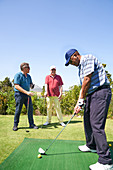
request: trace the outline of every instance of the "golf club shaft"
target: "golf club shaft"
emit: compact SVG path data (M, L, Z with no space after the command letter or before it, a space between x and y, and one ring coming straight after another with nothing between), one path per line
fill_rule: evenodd
M27 118L28 116L29 106L29 97L28 95L27 107ZM26 120L26 127L27 125L27 120L28 118ZM26 131L27 131L27 130L26 129Z
M66 125L60 132L52 142L45 151L46 152L55 141L61 133L70 122L72 120L76 113L75 112L69 121L68 121Z

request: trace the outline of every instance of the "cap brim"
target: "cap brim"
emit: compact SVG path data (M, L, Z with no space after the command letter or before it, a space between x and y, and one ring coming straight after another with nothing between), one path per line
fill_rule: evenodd
M69 65L69 61L70 59L69 57L65 64L65 66L68 66Z
M64 65L66 66L70 65L69 64L69 62Z

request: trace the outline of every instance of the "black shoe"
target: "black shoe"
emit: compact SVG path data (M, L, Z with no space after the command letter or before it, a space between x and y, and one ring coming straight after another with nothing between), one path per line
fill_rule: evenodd
M38 125L37 127L34 123L34 125L32 125L28 128L31 128L38 129Z
M17 125L16 127L15 125L13 128L13 131L17 131L18 129Z

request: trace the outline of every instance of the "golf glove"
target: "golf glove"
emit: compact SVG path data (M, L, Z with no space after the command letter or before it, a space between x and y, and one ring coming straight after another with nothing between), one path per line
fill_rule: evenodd
M84 108L85 104L85 100L80 98L79 97L78 104L81 108Z

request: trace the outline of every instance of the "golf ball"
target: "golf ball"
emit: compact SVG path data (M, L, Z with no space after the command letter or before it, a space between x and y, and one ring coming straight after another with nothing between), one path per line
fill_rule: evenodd
M110 148L112 145L113 144L109 144Z
M42 158L41 154L38 154L38 158Z

